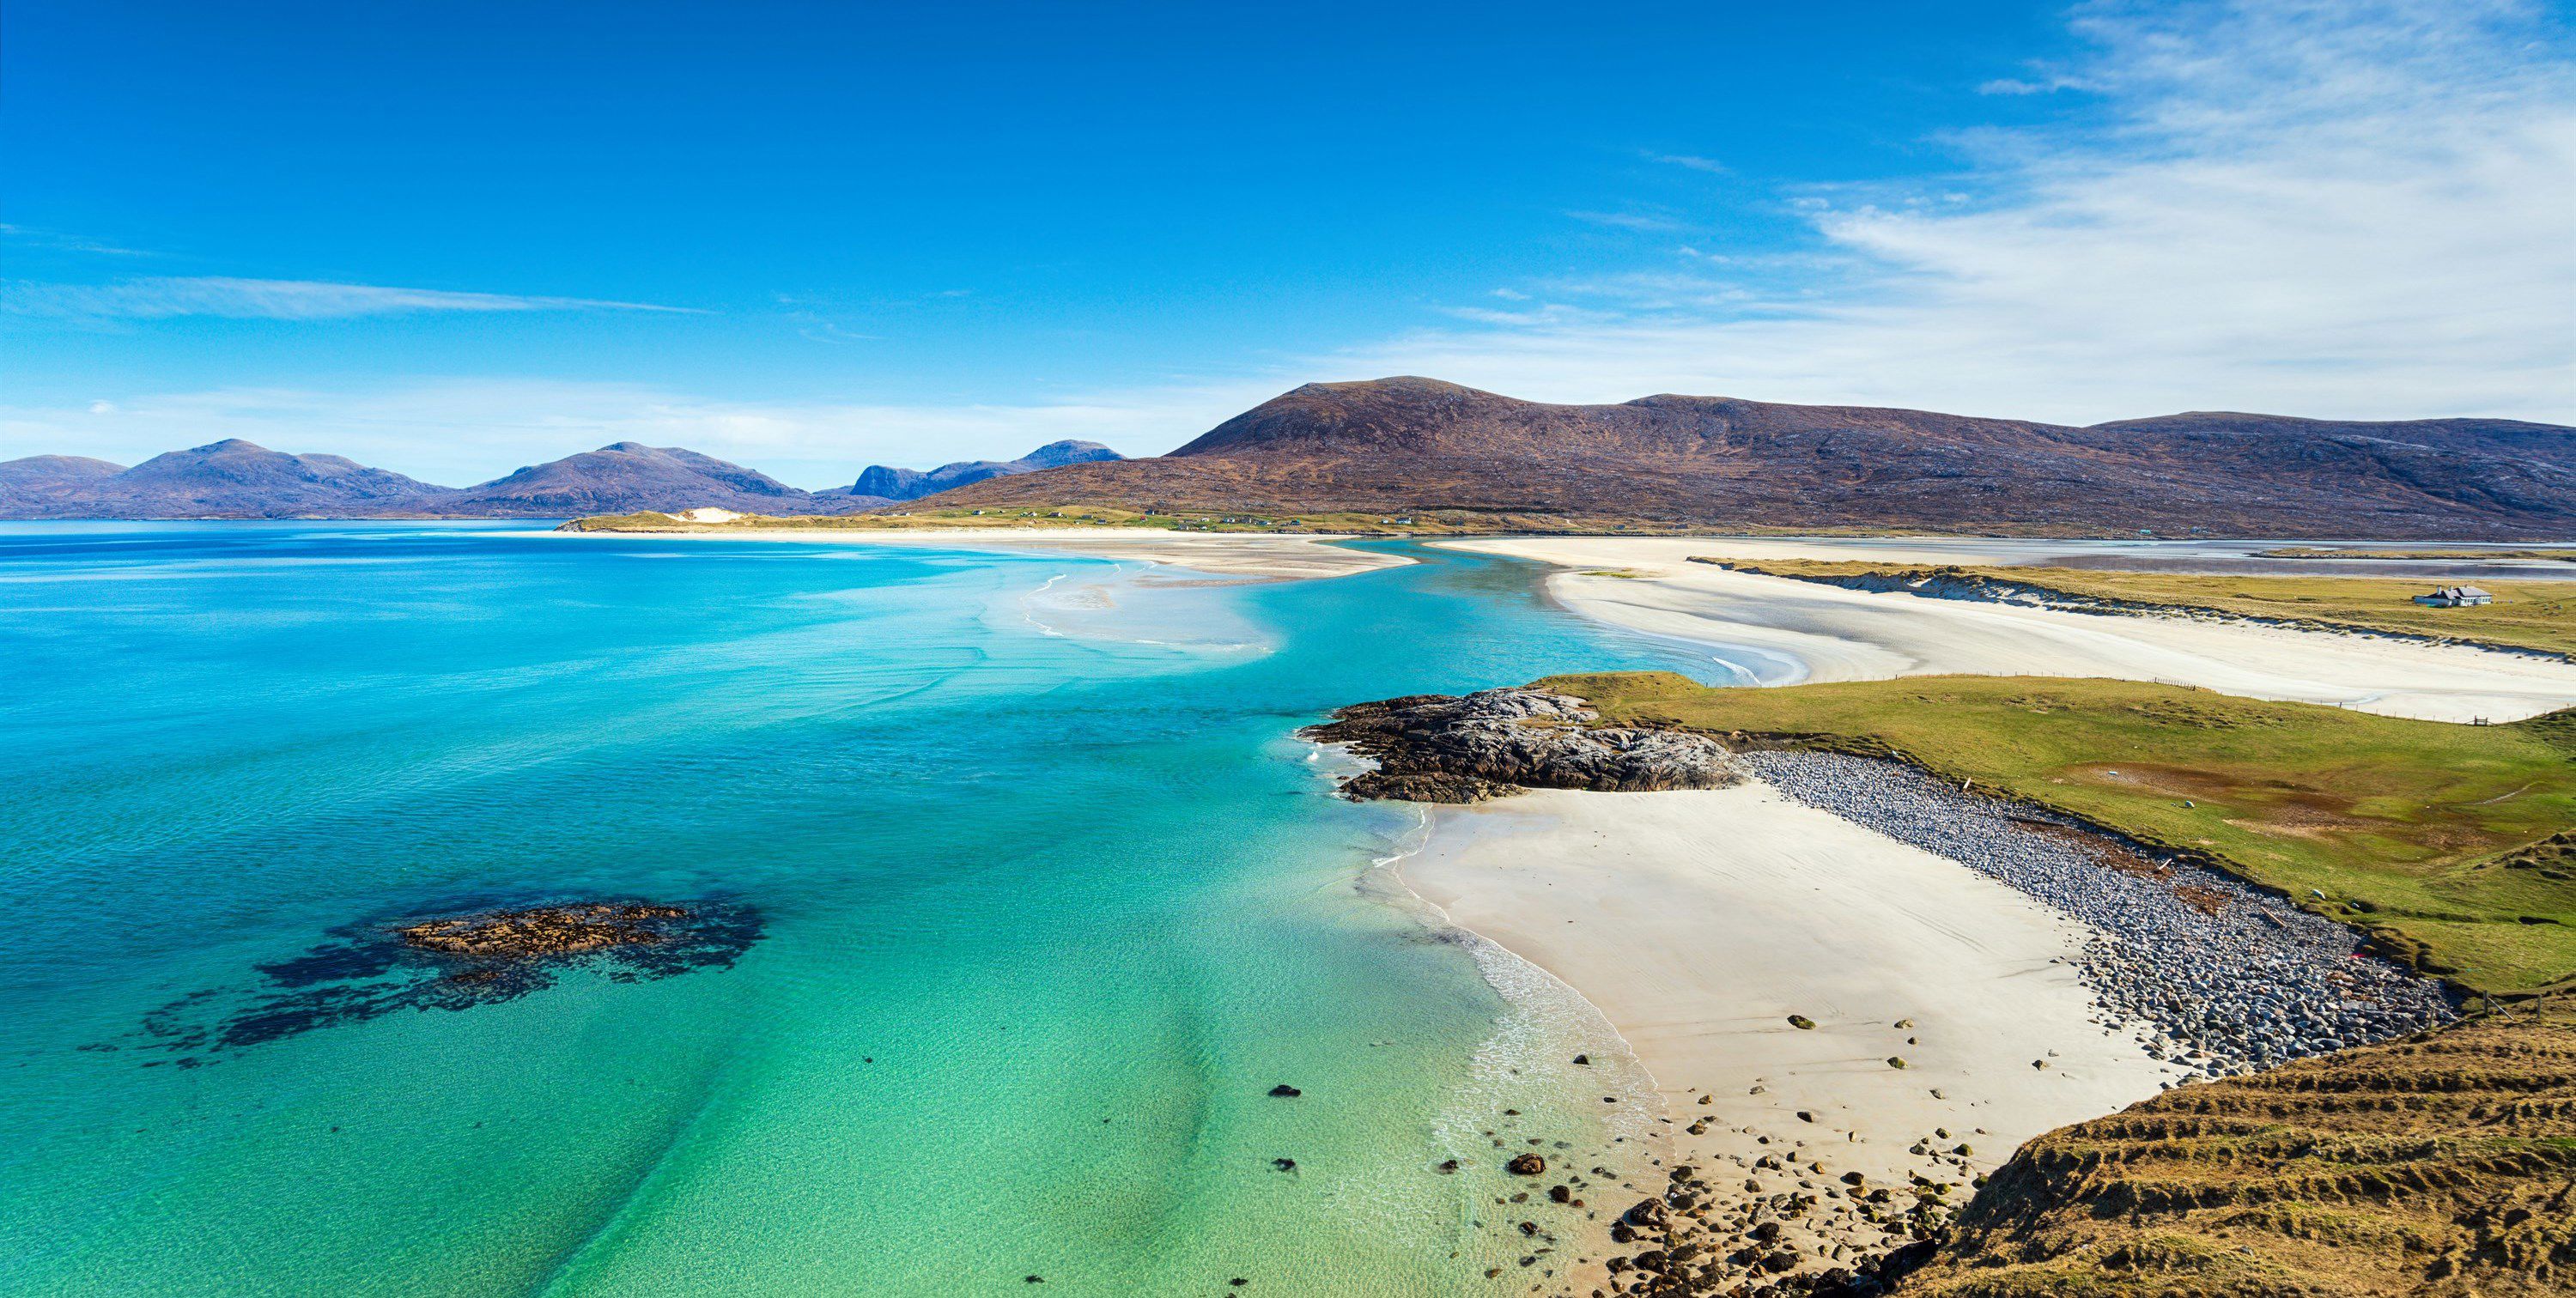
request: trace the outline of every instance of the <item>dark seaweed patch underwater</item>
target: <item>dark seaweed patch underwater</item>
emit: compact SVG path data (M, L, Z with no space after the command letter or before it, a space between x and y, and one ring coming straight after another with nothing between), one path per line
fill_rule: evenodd
M511 1001L546 989L568 973L583 972L617 982L646 982L699 970L728 968L762 935L763 917L749 905L715 900L666 907L637 902L605 903L636 910L625 922L633 940L583 951L468 955L430 949L405 937L405 930L425 924L565 907L597 907L597 902L502 906L487 897L393 915L378 914L329 930L326 939L298 957L257 967L258 980L244 987L197 990L155 1009L125 1043L103 1043L91 1049L135 1048L177 1054L179 1059L147 1061L199 1067L215 1052L255 1046L317 1029L364 1021L405 1009L456 1011Z

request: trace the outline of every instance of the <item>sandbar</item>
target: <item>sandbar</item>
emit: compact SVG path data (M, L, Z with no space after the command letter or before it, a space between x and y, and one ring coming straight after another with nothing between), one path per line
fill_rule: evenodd
M1167 529L1114 527L858 529L840 528L784 528L730 529L721 525L643 531L563 532L554 536L633 537L932 547L947 549L1056 552L1167 565L1217 576L1265 580L1313 579L1345 576L1410 564L1404 557L1331 544L1356 538L1334 534L1178 533Z
M1693 557L1765 558L1799 557L1971 562L2027 557L2029 543L1875 543L1862 549L1782 540L1549 537L1441 542L1442 546L1549 562L1562 568L1547 581L1550 594L1578 612L1642 632L1733 647L1754 666L1745 683L1781 684L1951 673L2119 678L2195 686L2248 697L2328 704L2390 715L2457 722L2513 720L2576 705L2576 663L2536 656L2370 635L2156 616L2115 616L1894 593L1865 592L1689 562Z

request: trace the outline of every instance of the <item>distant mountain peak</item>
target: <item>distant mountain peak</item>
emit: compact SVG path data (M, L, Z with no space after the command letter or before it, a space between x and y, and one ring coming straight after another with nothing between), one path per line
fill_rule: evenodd
M880 465L870 466L847 491L851 496L897 501L917 499L981 481L1080 464L1123 460L1118 453L1096 442L1067 439L1049 443L1014 461L958 461L927 471Z

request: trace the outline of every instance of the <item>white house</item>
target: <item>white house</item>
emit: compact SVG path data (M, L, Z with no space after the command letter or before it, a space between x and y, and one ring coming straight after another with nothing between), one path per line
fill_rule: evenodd
M2493 603L2491 594L2479 588L2471 586L2451 586L2413 597L2413 602L2423 605L2438 607L2455 607L2485 605Z

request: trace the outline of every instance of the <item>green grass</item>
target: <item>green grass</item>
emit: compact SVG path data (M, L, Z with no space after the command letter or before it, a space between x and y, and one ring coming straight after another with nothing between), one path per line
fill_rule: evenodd
M1903 758L1939 775L2061 810L2149 843L2184 851L2368 931L2392 951L2473 991L2518 994L2576 982L2576 872L2547 840L2576 828L2576 710L2509 725L2466 726L2232 697L2188 688L2094 679L1935 677L1775 688L1709 688L1665 672L1554 677L1544 685L1590 699L1611 723L1660 723Z
M2478 607L2439 608L2413 604L2412 599L2442 583L2416 578L2261 576L2152 573L2042 567L1931 567L1851 561L1784 560L1729 564L1737 571L1814 580L1834 580L1868 576L1910 581L1940 575L2015 583L2071 595L2352 629L2438 637L2576 656L2576 581L2479 580L2496 602Z

